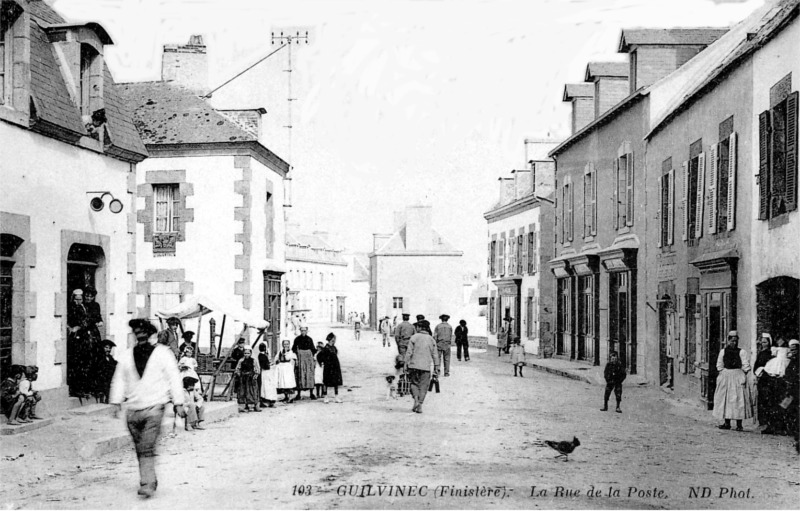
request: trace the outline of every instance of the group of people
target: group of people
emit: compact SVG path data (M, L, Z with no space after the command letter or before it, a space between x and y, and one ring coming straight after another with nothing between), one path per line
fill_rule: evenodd
M246 345L244 339L240 339L229 356L236 361L234 388L237 400L243 411L253 411L260 412L263 406L274 407L280 393L283 397L282 403L292 403L301 399L301 392L308 391L311 401L322 397L325 403L329 403L328 389L332 387L335 401L340 404L339 387L343 385L342 375L335 335L330 332L326 338L326 344L319 342L315 345L313 340L308 334L308 328L304 326L292 344L287 340L283 341L281 351L273 357L269 356L266 344L260 343L258 356L253 356L252 349Z
M68 332L67 337L67 382L71 396L83 399L92 396L100 401L107 402L110 383L117 363L110 354L116 343L110 340L101 338L104 327L100 305L96 302L97 290L89 286L84 289L76 289L72 291L67 313Z
M413 325L409 322L410 314L402 313L402 322L396 325L393 330L398 352L395 367L400 381L407 379L410 392L415 401L411 412L422 413L422 406L432 381L438 383L440 368L444 368L444 377L450 377L450 365L451 347L454 340L457 346L457 359L462 360L462 349L465 361L469 361L468 331L466 321L461 320L454 331L449 322L450 316L446 314L439 315L441 321L432 331L429 321L421 314L416 316L416 321Z
M724 421L718 429L731 430L731 420L736 421L736 431L743 431L743 420L754 419L763 427L762 434L786 434L798 437L798 352L800 341L793 339L786 345L785 339L779 339L773 344L770 334L762 334L754 362L751 366L748 351L738 347L739 338L737 330L729 331L725 348L718 355L716 367L719 372L716 383L713 416Z

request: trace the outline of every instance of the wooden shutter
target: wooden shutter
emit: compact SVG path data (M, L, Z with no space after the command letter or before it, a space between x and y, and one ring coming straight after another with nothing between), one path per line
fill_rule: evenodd
M674 245L674 211L675 189L675 173L673 168L668 173L668 208L667 213L668 217L667 222L667 245Z
M759 214L758 218L763 220L768 218L769 210L770 189L769 168L769 146L771 126L771 112L769 110L762 112L759 116Z
M565 231L567 205L566 201L567 191L568 186L565 179L565 182L562 187L561 210L561 240L562 244L566 242Z
M583 237L585 238L590 235L591 231L591 174L588 170L588 164L587 166L587 170L584 174L583 183Z
M614 224L616 230L620 228L619 216L620 201L619 192L619 160L617 157L613 162L613 173L615 181L614 186L614 191L613 195L614 201Z
M569 204L569 223L568 227L569 237L569 241L573 241L574 235L574 188L570 181L569 192L569 198L568 196Z
M534 255L533 266L533 271L536 272L538 271L538 259L539 261L538 252L538 228L535 224L533 234L533 251Z
M687 211L688 205L689 183L689 174L688 170L689 166L689 161L684 161L682 164L683 192L682 200L683 228L682 241L688 241L688 220L689 216Z
M735 225L735 213L736 209L735 205L736 191L737 159L737 137L735 132L729 136L728 180L727 201L727 230L730 231L734 229Z
M708 223L708 234L715 234L717 230L716 194L718 177L718 163L717 159L718 155L718 144L712 144L710 150L710 162L707 203Z
M704 207L705 183L705 153L700 153L698 156L697 195L695 233L695 238L698 239L702 237L703 230L702 230Z
M798 92L796 91L789 95L787 102L787 120L786 135L787 139L786 164L786 181L785 188L786 208L788 212L797 209L798 153Z
M505 275L505 246L506 242L505 237L505 233L503 233L498 243L498 273L500 276Z
M592 184L592 195L591 200L592 204L592 208L591 235L597 235L597 221L598 217L597 204L597 172L595 169L593 164L591 168L592 170L591 178Z
M657 178L657 196L658 212L657 219L658 223L657 242L657 247L662 247L663 231L663 219L664 215L663 200L663 184L664 176L662 175Z
M626 159L627 166L626 171L626 226L632 226L634 222L634 176L633 153L628 153Z
M493 254L492 253L492 242L489 242L487 252L488 256L487 269L487 276L491 277L492 275L492 270L491 272Z

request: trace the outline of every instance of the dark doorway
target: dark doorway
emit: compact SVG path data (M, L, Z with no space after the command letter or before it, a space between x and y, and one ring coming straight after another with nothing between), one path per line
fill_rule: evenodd
M14 266L16 262L17 249L21 246L23 239L10 234L1 234L0 239L0 377L4 377L8 372L12 363L13 330L14 292Z
M659 384L663 385L669 380L667 353L667 345L668 341L667 336L667 308L665 304L661 303L658 310L659 340Z
M281 326L281 273L268 271L263 271L264 287L264 319L269 323L264 340L269 347L273 355L278 353L278 344L280 340Z

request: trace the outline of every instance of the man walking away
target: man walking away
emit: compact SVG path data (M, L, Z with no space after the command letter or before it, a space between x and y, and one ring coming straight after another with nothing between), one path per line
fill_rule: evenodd
M610 352L610 359L605 368L604 375L606 382L606 386L604 394L604 405L601 411L608 411L608 402L610 395L613 389L616 400L616 413L622 413L620 407L622 392L622 383L626 377L626 371L619 359L616 351Z
M410 338L405 357L405 363L407 368L411 393L414 400L413 412L422 413L421 407L427 393L431 378L431 365L434 365L434 374L438 376L439 370L439 364L437 360L436 345L430 333L430 325L428 321L422 320L415 323L416 333Z
M114 416L118 415L124 402L126 410L126 422L134 443L140 469L140 486L138 494L146 498L151 497L157 488L157 480L155 470L155 449L159 437L166 404L172 400L174 412L184 418L183 402L184 396L179 371L174 356L168 347L161 344L149 344L148 339L158 331L147 319L133 319L128 323L138 341L136 345L121 356L112 381L109 402L116 405Z
M410 314L404 313L402 315L402 321L395 329L395 337L399 356L400 355L405 355L408 346L409 340L416 332L414 326L409 322Z
M446 314L442 314L440 318L443 322L436 326L434 333L434 338L437 345L439 365L442 365L442 359L444 359L444 376L449 377L451 347L453 335L453 331L452 327L448 322L450 316Z
M470 361L469 353L468 330L466 321L462 319L459 322L459 326L455 330L455 340L457 348L457 358L460 362L462 355L462 349L463 347L464 361Z

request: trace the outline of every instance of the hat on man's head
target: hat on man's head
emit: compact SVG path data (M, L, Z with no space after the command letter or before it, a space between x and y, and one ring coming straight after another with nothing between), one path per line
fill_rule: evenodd
M790 347L796 345L800 345L800 341L796 339L793 339L789 341L789 345Z
M191 376L187 376L183 378L183 386L186 387L194 386L198 381L198 379Z
M132 330L137 329L143 330L149 335L155 334L158 330L149 320L142 318L136 318L129 321L129 326Z
M112 341L108 339L106 339L101 342L101 345L105 347L106 346L116 347L116 344Z
M191 340L195 335L196 334L192 331L188 330L182 334L182 338L185 340Z
M430 328L430 322L424 319L417 321L413 326L425 328Z
M420 314L416 315L417 322L421 321L425 320L425 319L424 315Z
M168 325L173 324L180 324L180 319L174 315L166 320L166 322Z
M410 314L408 313L403 313L402 316L403 319L408 319L410 318Z
M450 316L446 314L441 314L439 318L440 319L444 321L445 321L449 320Z

